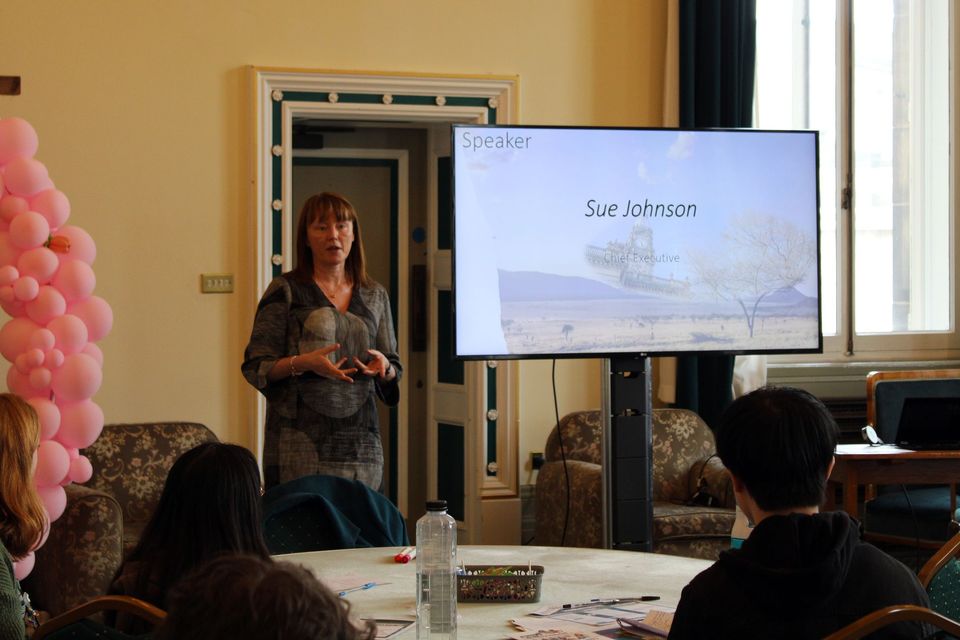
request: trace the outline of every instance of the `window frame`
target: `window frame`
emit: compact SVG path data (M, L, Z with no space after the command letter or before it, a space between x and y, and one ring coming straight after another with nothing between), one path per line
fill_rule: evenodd
M837 221L837 336L824 336L822 354L793 354L768 357L768 377L773 381L805 379L814 371L841 379L854 375L862 385L862 374L891 362L927 364L934 362L939 366L960 359L960 329L957 324L957 305L960 300L960 280L956 272L958 249L956 218L958 208L957 165L958 134L956 92L960 70L957 45L959 12L952 2L948 3L950 33L948 39L950 67L949 86L949 200L948 226L950 235L949 266L951 277L950 329L945 331L921 331L857 334L855 330L855 272L854 220L856 213L856 179L853 166L853 73L852 68L853 0L838 0L837 5L837 110L837 179L836 210L840 212ZM820 148L821 159L828 150Z

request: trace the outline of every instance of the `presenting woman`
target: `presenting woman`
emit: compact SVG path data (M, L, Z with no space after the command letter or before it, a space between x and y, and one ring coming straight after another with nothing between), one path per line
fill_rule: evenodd
M367 276L358 218L353 206L340 195L322 192L305 201L296 228L296 268L274 279L260 300L242 368L245 378L268 399L263 456L265 483L268 487L308 475L323 474L358 479L374 489L381 487L383 460L375 398L393 407L399 400L400 365L388 295L383 287Z
M40 437L40 427L36 412L26 401L15 395L4 393L0 395L0 638L13 640L23 638L26 632L32 632L38 620L14 575L12 561L25 557L41 538L46 526L46 513L33 482L33 474Z

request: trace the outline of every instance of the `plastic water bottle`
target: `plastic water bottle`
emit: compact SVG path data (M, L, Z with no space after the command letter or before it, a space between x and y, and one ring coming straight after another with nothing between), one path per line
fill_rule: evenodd
M426 502L427 513L416 522L417 566L416 570L417 590L416 610L417 614L417 640L455 640L457 628L457 581L456 520L447 513L447 504L444 499Z

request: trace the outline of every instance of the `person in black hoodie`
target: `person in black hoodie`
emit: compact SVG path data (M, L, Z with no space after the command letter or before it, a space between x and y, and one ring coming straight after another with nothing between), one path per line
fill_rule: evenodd
M715 564L694 578L683 590L669 635L670 640L711 638L818 639L882 607L899 603L929 607L928 596L907 566L860 539L858 523L844 512L818 512L824 500L826 483L833 466L839 428L825 406L812 395L800 389L765 387L737 399L721 416L716 432L717 453L730 473L737 502L754 528L740 549L723 551ZM924 638L933 630L917 623L905 622L883 627L870 638Z

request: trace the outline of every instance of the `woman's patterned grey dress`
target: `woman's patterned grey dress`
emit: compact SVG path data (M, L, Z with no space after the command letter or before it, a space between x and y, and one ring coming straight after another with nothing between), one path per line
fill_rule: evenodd
M383 458L376 406L376 397L391 407L399 401L399 382L402 372L388 296L383 286L356 287L346 313L340 313L313 282L302 282L284 273L272 281L260 301L242 366L244 377L267 398L267 404L263 458L265 483L268 487L307 475L324 474L360 479L373 488L379 490L382 478ZM360 373L354 374L354 384L324 378L310 372L268 383L267 374L278 359L307 352L338 342L342 347L328 356L334 363L347 356L345 367L351 367L355 355L365 363L371 359L366 349L373 348L382 352L397 371L396 378L388 382L376 381Z

